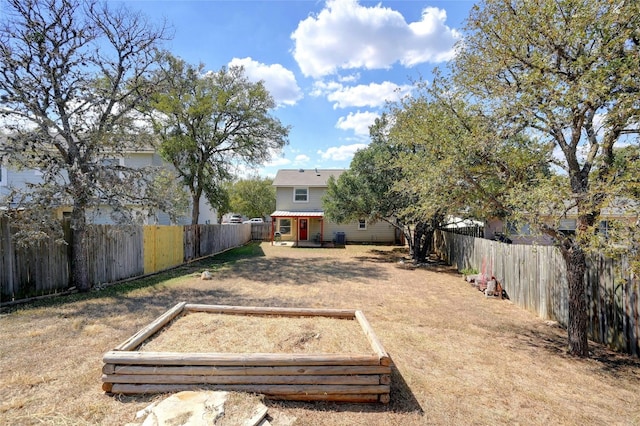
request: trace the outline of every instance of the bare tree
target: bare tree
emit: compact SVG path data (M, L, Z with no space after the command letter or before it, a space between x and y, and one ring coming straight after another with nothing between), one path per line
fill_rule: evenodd
M32 206L26 211L44 216L41 211L63 205L72 206L71 221L73 240L72 279L79 291L89 291L86 242L87 213L92 207L109 204L124 218L131 213L122 206L149 198L147 173L142 170L131 170L113 162L114 158L122 157L125 152L138 149L144 141L138 135L135 108L149 93L148 75L154 66L156 45L165 38L165 27L154 28L141 15L122 8L110 9L107 4L91 0L7 0L4 5L0 33L0 111L8 135L2 143L0 151L12 167L39 169L42 180L29 185L27 194L16 194L11 201Z

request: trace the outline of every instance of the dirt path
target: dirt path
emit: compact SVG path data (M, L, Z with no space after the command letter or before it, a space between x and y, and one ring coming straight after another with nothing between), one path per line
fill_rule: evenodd
M301 425L528 424L640 424L640 360L611 353L593 344L594 357L582 361L565 356L565 332L506 301L488 299L468 285L455 272L441 266L414 268L398 262L405 253L393 247L349 246L344 249L296 249L263 244L254 248L254 256L221 266L211 262L213 280L201 281L198 270L184 269L183 276L125 294L67 303L45 308L31 308L0 316L0 424L124 424L133 420L134 413L159 397L151 396L128 398L107 396L100 390L101 356L179 301L232 305L352 308L362 310L395 363L390 405L386 406L285 403L266 402L272 408L296 417Z

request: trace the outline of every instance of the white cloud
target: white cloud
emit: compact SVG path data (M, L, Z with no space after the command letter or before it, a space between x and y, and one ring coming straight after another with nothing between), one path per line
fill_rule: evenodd
M355 113L350 113L345 117L340 117L335 127L342 130L353 130L355 135L363 137L369 137L369 127L374 124L376 118L380 115L372 112L361 112L359 111Z
M366 148L367 146L366 144L358 143L359 144L344 145L337 147L329 147L326 151L318 150L317 154L321 155L322 159L328 160L339 161L344 161L352 159L356 151Z
M311 96L317 97L321 96L325 96L332 93L336 91L342 90L344 86L340 83L335 81L326 81L318 80L313 83L313 87L310 93Z
M365 7L359 4L357 0L329 0L322 11L301 21L291 36L295 44L293 54L304 75L316 78L336 73L339 69L379 69L388 68L397 62L409 67L426 62L440 62L452 58L454 53L453 45L461 37L460 33L446 25L446 11L432 7L425 8L420 21L408 24L399 12L382 6Z
M293 72L285 68L279 64L266 65L256 61L249 57L244 58L234 58L229 62L228 66L243 66L246 74L250 81L256 82L262 80L266 88L273 97L278 105L295 105L303 96L302 91L297 83Z
M307 164L310 160L310 157L301 153L294 158L293 163L295 165L303 165Z
M404 85L400 86L394 83L386 81L382 83L371 83L368 85L360 85L352 87L343 87L328 94L327 99L334 103L334 109L338 108L357 107L381 107L388 101L397 101L412 90L412 86L408 85Z
M273 157L269 162L264 165L267 167L278 167L290 165L292 161L286 158L282 157Z

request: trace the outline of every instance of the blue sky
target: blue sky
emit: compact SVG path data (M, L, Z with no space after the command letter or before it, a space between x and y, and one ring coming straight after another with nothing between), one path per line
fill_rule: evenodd
M443 66L451 56L453 44L461 37L461 28L474 1L382 1L376 2L348 0L313 1L183 0L135 0L126 2L130 9L140 11L154 22L168 21L174 37L163 47L192 64L204 63L206 69L215 71L224 66L243 65L247 76L254 81L262 80L278 104L273 113L283 124L292 126L288 146L267 165L247 172L271 177L280 168L347 168L356 150L369 144L368 127L384 109L385 101L394 99L409 90L411 82L421 76L429 82L434 66Z

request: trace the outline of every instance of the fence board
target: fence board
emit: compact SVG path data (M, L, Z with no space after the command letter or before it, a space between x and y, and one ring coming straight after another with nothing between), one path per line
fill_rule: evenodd
M499 280L514 303L537 314L542 318L556 320L565 327L568 320L568 289L565 264L560 251L552 246L509 245L496 241L444 232L437 232L434 236L434 248L444 259L459 270L467 268L481 269L483 264ZM588 312L588 330L589 338L608 345L614 349L640 356L640 335L639 302L640 298L639 279L631 273L628 260L606 258L602 255L592 255L588 259L585 281Z

